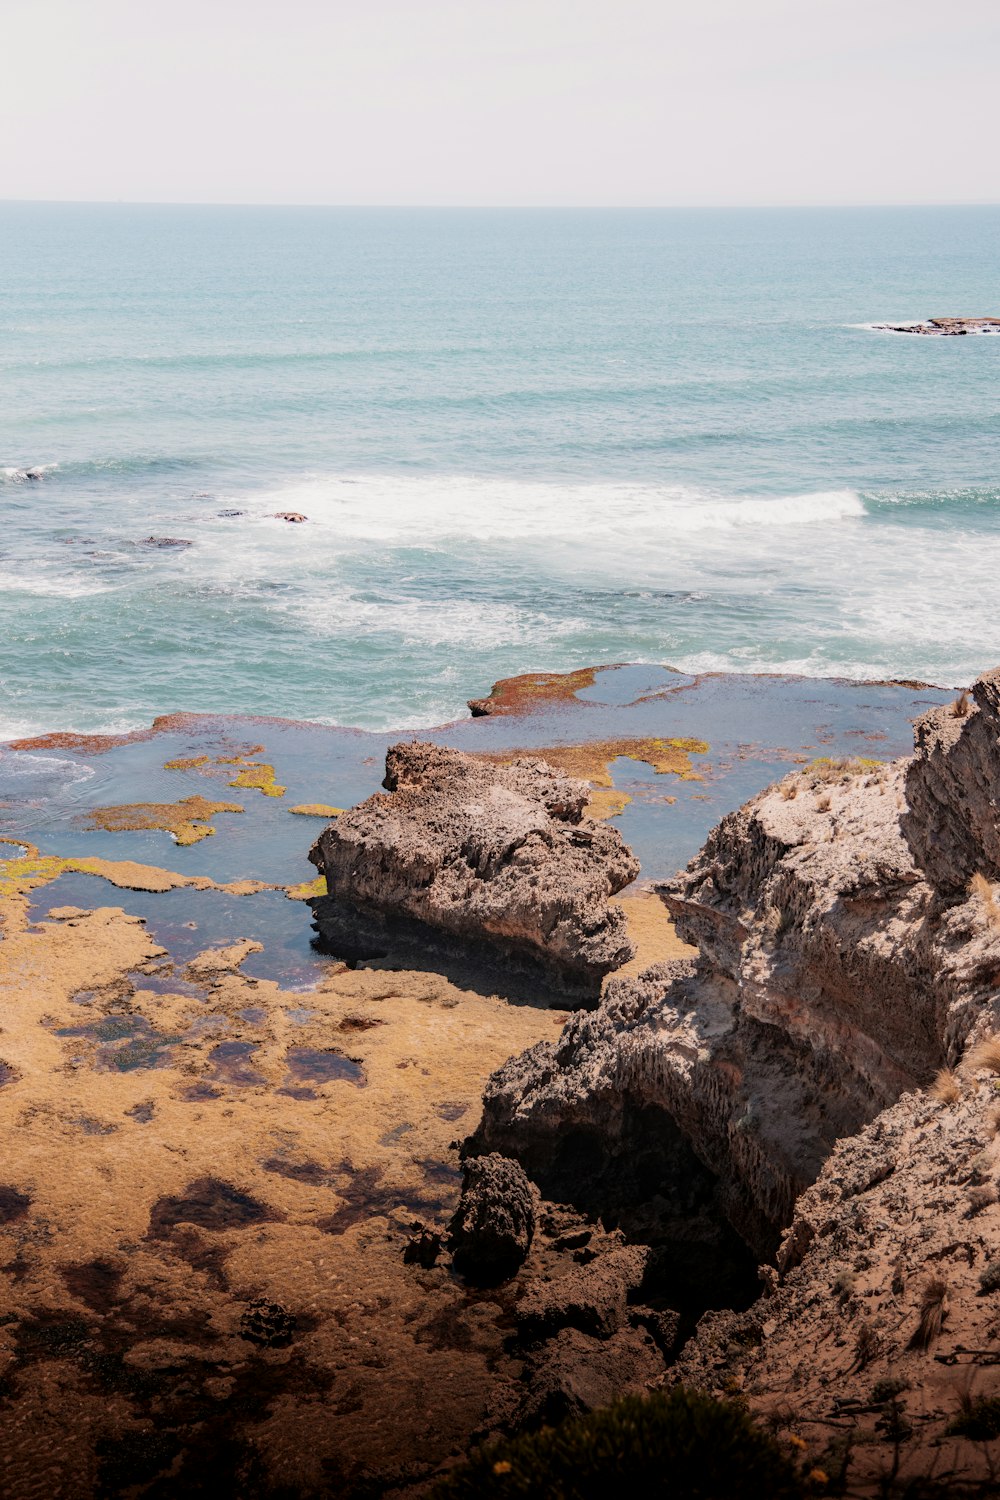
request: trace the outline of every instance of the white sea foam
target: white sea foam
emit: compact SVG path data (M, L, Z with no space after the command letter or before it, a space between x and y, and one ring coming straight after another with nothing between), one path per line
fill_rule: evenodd
M473 541L536 539L570 536L598 538L639 526L663 533L827 524L864 516L864 503L853 490L818 491L782 496L726 496L688 486L616 483L543 482L475 476L420 476L366 475L347 478L310 477L255 498L256 520L270 535L280 530L303 539L291 545L307 550L311 531L330 528L343 540L432 545L461 538ZM275 519L275 511L300 511L309 517L309 526L293 526Z
M25 594L42 597L77 599L99 595L111 591L114 585L82 576L78 573L58 575L54 572L0 571L0 594Z
M16 484L31 483L48 473L58 469L59 464L55 462L41 465L31 465L21 468L13 466L0 467L0 476L8 482Z

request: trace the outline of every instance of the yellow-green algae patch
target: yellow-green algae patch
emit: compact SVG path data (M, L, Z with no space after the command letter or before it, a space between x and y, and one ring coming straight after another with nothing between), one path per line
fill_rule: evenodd
M608 820L618 816L632 800L628 794L604 787L595 787L587 803L586 810L588 817L599 820Z
M201 890L219 890L231 895L251 895L263 890L282 889L269 883L248 879L221 884L206 876L188 875L133 861L113 861L98 856L78 857L42 856L35 846L21 842L18 846L26 851L23 855L8 859L0 858L0 899L22 895L69 872L91 874L118 888L157 893L185 887ZM14 840L0 839L0 843L15 844Z
M206 755L178 758L165 763L164 770L212 772L222 767L239 767L236 777L227 784L233 787L260 791L265 796L280 797L285 794L286 788L277 783L274 766L266 763L252 761L250 757L261 752L264 747L257 744L239 755L210 757Z
M627 758L649 764L657 774L673 774L684 780L702 780L691 764L690 755L707 753L709 747L707 742L690 738L666 739L652 737L648 738L621 738L489 755L485 758L507 764L518 756L536 757L571 775L587 780L597 787L613 787L609 766L616 758Z
M215 833L215 829L207 820L220 812L242 813L245 809L241 805L230 802L214 801L195 795L173 803L137 803L94 809L88 815L90 826L108 831L129 831L160 829L170 833L178 844L184 846L191 845Z
M283 797L287 787L277 784L275 777L275 770L272 765L264 763L252 763L243 766L234 779L228 783L231 787L258 790L265 796L276 797Z
M291 899L302 900L307 900L313 897L327 895L327 885L325 877L321 875L312 880L285 887L286 893Z
M332 818L339 816L345 809L321 803L313 804L302 804L294 806L288 809L290 813L299 815Z

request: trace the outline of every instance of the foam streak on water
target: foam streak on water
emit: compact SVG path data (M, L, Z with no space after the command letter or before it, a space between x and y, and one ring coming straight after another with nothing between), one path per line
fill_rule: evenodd
M994 606L1000 487L996 471L997 342L876 335L865 325L990 304L1000 212L993 210L597 213L435 213L109 208L0 205L0 509L0 737L55 727L122 730L176 708L271 714L377 727L439 723L501 675L614 660L665 661L686 669L775 670L961 682L1000 655L1000 612ZM276 511L305 512L305 526L274 519Z

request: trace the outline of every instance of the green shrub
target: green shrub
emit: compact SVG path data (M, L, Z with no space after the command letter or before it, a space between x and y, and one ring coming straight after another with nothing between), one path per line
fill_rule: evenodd
M647 1397L629 1396L604 1409L478 1451L432 1491L436 1500L488 1500L492 1497L530 1497L534 1500L609 1500L620 1495L632 1500L663 1496L663 1500L798 1500L805 1492L794 1467L776 1443L736 1405L679 1387Z

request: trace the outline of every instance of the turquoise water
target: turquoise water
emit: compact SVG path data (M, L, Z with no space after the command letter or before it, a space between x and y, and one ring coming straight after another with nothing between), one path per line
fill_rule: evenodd
M501 675L611 660L664 661L682 667L923 678L951 685L1000 659L996 580L1000 510L1000 339L921 339L874 332L864 324L947 313L994 313L1000 209L568 212L233 209L0 204L0 612L0 738L51 728L129 729L173 708L267 714L377 728L441 723ZM279 509L305 512L304 526L273 519ZM149 546L147 537L183 539L187 547Z

